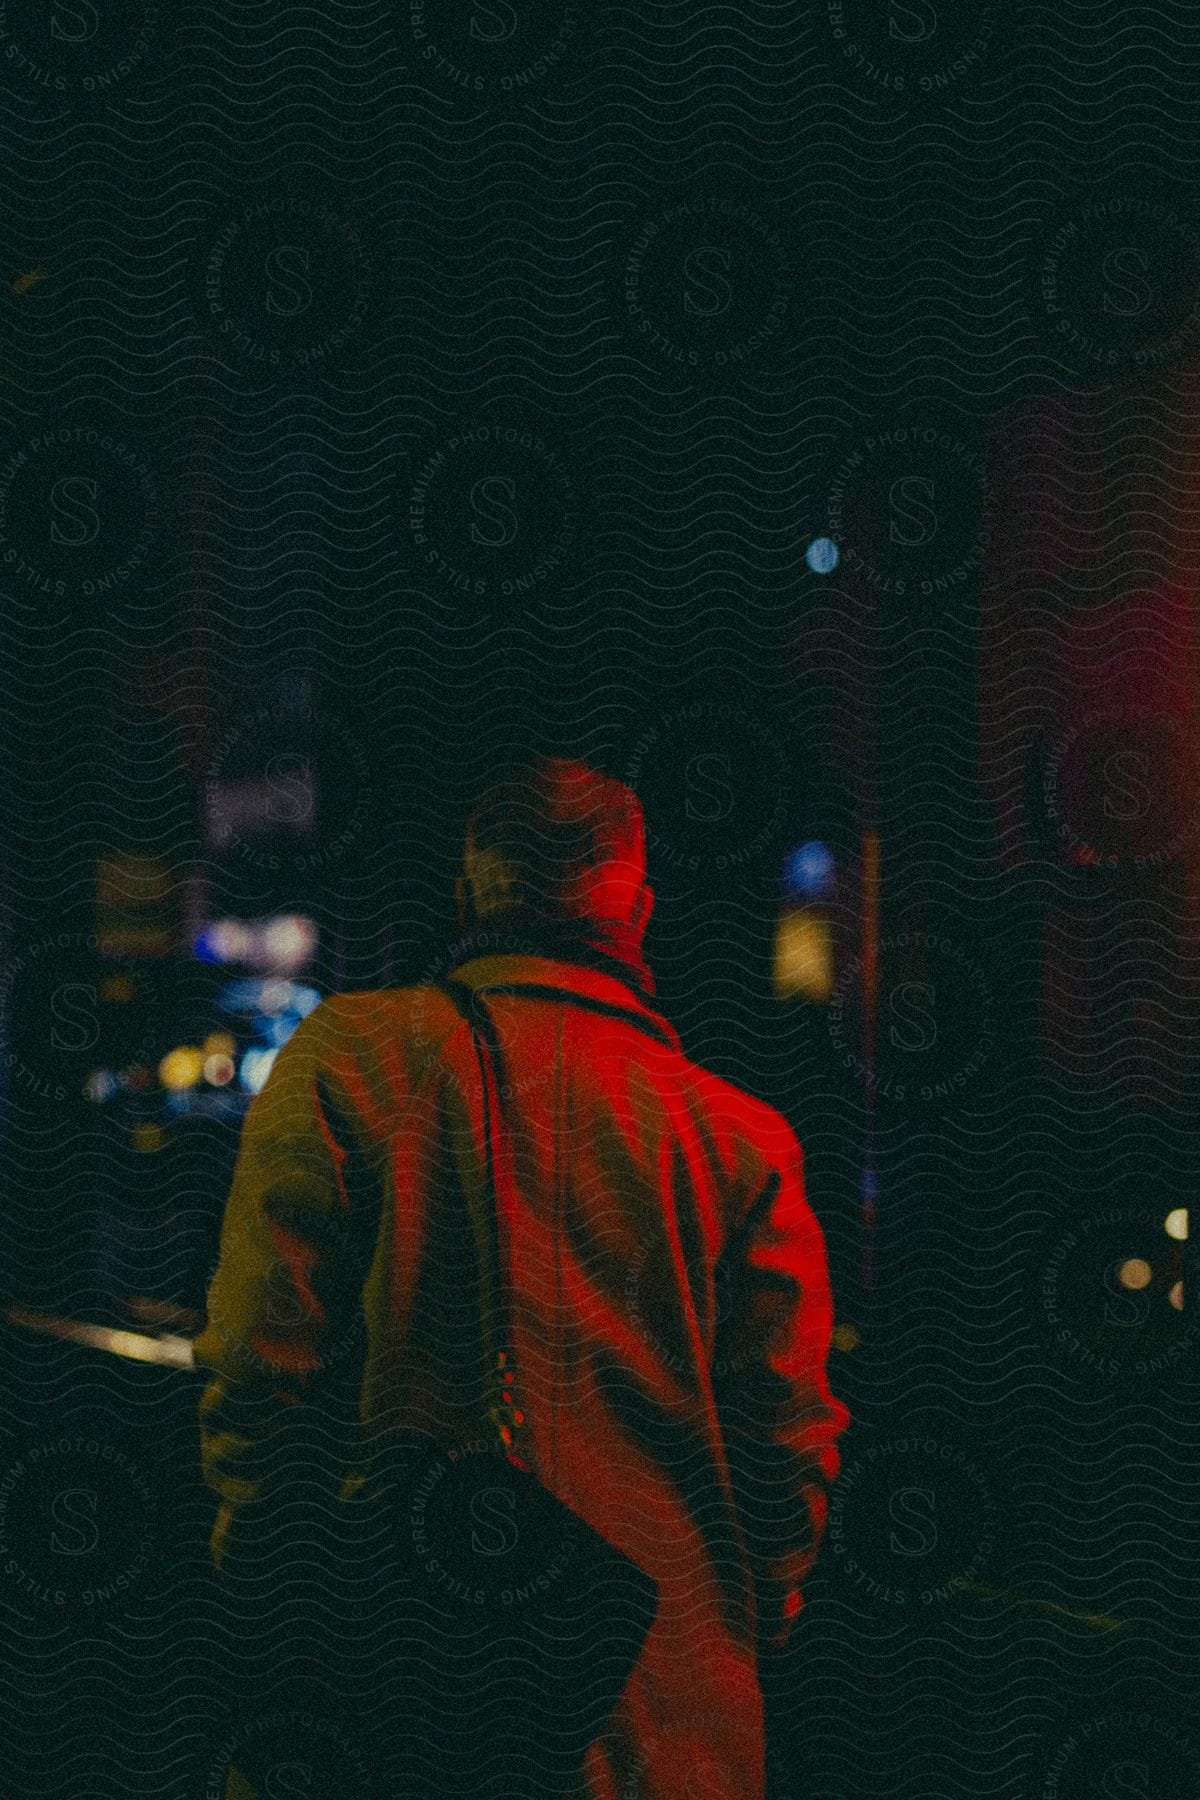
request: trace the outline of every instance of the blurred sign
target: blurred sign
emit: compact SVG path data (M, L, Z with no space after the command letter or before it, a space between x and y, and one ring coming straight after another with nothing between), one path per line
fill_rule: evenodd
M96 879L96 925L97 947L103 955L165 955L173 948L179 933L173 903L173 884L167 862L162 858L131 853L116 853L98 859Z
M773 990L776 998L784 1000L797 998L820 1003L831 999L834 982L833 947L829 921L821 914L805 907L786 910L779 920L776 933L773 978Z
M313 833L317 804L317 778L314 763L299 755L287 753L274 756L263 774L232 781L210 783L206 790L207 843L212 850L224 851L278 835L304 839Z

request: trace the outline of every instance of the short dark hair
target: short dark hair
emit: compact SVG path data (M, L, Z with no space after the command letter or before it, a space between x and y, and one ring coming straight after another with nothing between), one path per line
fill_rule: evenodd
M630 788L577 759L543 756L512 768L484 792L469 816L466 835L469 852L495 854L510 872L512 886L525 904L587 909L579 898L588 878L609 870L631 893L645 877L645 840L642 804Z

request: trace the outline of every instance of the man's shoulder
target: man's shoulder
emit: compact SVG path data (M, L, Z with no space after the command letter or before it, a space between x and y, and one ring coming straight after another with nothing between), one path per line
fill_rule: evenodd
M345 1025L366 1029L376 1020L391 1020L423 1003L443 1006L454 1012L453 1002L435 984L420 983L412 985L355 990L330 994L322 1003L322 1008Z
M689 1058L685 1060L687 1085L697 1111L702 1113L710 1132L723 1144L727 1154L749 1169L761 1167L762 1171L794 1162L802 1154L796 1132L785 1116L773 1105Z
M461 1016L452 999L435 984L416 984L407 986L350 991L328 995L305 1021L311 1043L324 1054L376 1059L403 1050L410 1056L424 1043L435 1051L452 1031Z
M409 1057L424 1044L434 1054L462 1019L455 1002L435 983L418 983L404 986L355 991L328 996L307 1021L330 1047L368 1055L395 1052L402 1046ZM690 1111L733 1161L779 1166L793 1163L801 1154L793 1126L777 1108L686 1054L661 1046L658 1055L673 1063Z

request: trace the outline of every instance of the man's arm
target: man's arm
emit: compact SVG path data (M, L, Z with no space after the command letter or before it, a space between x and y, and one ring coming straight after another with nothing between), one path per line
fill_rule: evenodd
M825 1529L829 1491L841 1468L836 1440L850 1421L849 1409L829 1391L826 1368L834 1320L824 1236L805 1195L802 1152L794 1133L780 1121L783 1153L723 1252L731 1299L716 1349L715 1366L736 1372L713 1380L759 1594L761 1640L771 1649L783 1648L802 1605L802 1585L815 1561Z
M272 1450L318 1378L344 1346L355 1321L363 1268L354 1247L361 1220L352 1218L348 1110L337 1074L338 1015L327 1002L306 1018L280 1052L263 1089L249 1107L221 1233L219 1263L208 1293L206 1327L193 1345L196 1364L212 1373L198 1406L203 1477L221 1500L210 1547L218 1569L234 1517L263 1496L270 1484Z

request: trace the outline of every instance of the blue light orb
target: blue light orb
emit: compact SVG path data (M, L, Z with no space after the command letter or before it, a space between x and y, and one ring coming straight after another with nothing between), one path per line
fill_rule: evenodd
M829 537L819 537L812 541L807 549L805 559L809 567L814 573L827 574L835 569L839 560L839 554L836 544Z
M256 1015L252 1021L252 1028L260 1042L280 1049L294 1033L300 1021L296 1015L290 1012L284 1011L279 1013Z
M92 1072L85 1083L84 1091L88 1099L99 1104L104 1104L119 1092L121 1084L116 1074L109 1069L99 1069Z
M834 856L828 844L814 840L803 844L791 852L784 863L783 882L785 892L790 896L812 900L824 899L832 892L834 878Z

